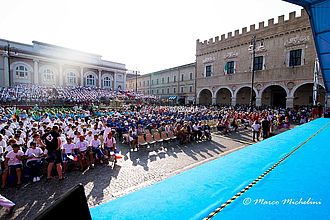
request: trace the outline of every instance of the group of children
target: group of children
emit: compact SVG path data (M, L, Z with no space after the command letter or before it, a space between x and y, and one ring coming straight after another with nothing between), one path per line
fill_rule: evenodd
M30 141L28 141L26 145L17 144L20 143L14 138L9 139L8 142L3 140L3 135L0 134L0 151L2 178L2 183L1 188L5 188L8 183L8 176L13 177L17 186L22 185L22 174L28 174L32 181L36 182L40 181L41 176L45 162L50 162L47 148L43 143L43 139L48 137L39 136L41 134L35 133ZM98 134L93 135L91 140L90 137L77 133L74 138L59 134L63 140L61 148L61 159L63 167L63 173L67 172L71 168L77 167L82 171L86 169L87 167L94 168L95 163L98 162L102 164L112 162L116 164L118 158L121 158L116 146L116 140L112 132L108 132L102 143Z

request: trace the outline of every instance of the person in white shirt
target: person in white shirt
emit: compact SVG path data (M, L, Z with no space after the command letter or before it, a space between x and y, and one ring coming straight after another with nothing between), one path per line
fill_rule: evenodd
M80 136L82 136L80 132L76 131L74 132L73 143L77 144L80 140Z
M0 134L0 146L4 147L3 148L3 152L5 152L7 147L7 143L6 142L3 138L3 136L4 135Z
M51 121L49 117L48 118L48 114L44 114L43 119L42 117L41 122L44 123L44 122L48 124L49 123L51 123Z
M104 145L105 155L109 158L111 157L109 156L114 156L114 163L117 163L117 159L115 155L116 153L120 153L119 152L116 147L116 140L113 136L111 131L104 140Z
M107 159L107 158L102 151L101 146L101 140L100 142L99 138L97 134L93 136L95 137L94 138L90 143L90 144L92 148L93 153L95 154L98 159L99 159L100 163L103 163L103 159ZM93 165L95 160L94 161L94 156L93 154L92 166L95 166Z
M68 128L65 132L68 137L73 138L74 138L74 132L72 128L71 123Z
M64 166L63 171L66 172L67 172L67 166L69 162L73 158L74 154L74 150L76 147L76 146L73 142L72 144L72 140L69 136L66 140L66 143L62 145L63 159L63 164Z
M93 139L92 131L88 131L86 137L85 136L86 141L90 144Z
M92 130L92 133L93 135L100 134L100 130L97 128L97 124L95 124L91 130Z
M9 174L9 173L13 173L16 172L17 180L17 186L20 186L21 184L22 165L22 161L24 154L24 153L19 147L17 144L13 144L12 146L13 150L7 153L5 161L4 163L5 165L4 173L3 171L2 178L2 184L1 188L3 188L6 186L7 178Z
M110 132L111 134L112 128L110 126L110 124L106 124L105 129L104 127L103 139L104 141Z
M44 155L43 151L41 148L37 147L35 142L31 142L30 145L30 149L29 147L25 153L25 155L27 160L26 164L31 170L31 177L33 178L33 182L41 181L40 180L40 172L41 166L42 164L41 159Z
M76 144L76 148L78 149L78 159L80 166L80 170L83 171L84 169L83 159L84 160L86 160L87 168L89 165L89 161L87 159L88 156L90 157L88 159L92 159L90 161L94 160L93 159L93 154L90 150L89 152L89 143L86 141L84 136L82 135L80 135L79 140Z
M14 137L15 141L16 139L16 144L21 145L19 146L24 148L25 146L24 147L25 143L25 140L24 142L23 138L20 137L20 133L16 133Z
M5 135L8 139L9 138L14 136L14 131L10 128L9 127L7 124L4 128L5 130Z
M259 141L260 131L261 126L259 122L257 121L259 120L255 120L251 127L252 127L253 137L253 142L255 142L255 138L257 138L257 141Z
M2 146L0 144L0 165L3 161L4 163L4 157L3 156L4 150ZM0 167L0 171L2 171L1 166Z
M17 118L13 118L13 121L10 123L9 128L12 129L16 129L18 126L19 125L16 119Z

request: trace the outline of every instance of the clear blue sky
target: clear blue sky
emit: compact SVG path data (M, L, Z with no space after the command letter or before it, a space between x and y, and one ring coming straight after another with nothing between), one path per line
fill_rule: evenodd
M278 0L233 0L227 1L219 0L138 0L31 0L1 0L0 27L0 38L31 44L33 40L44 42L87 52L99 54L105 59L117 62L125 63L127 68L140 70L142 74L189 63L195 61L195 47L197 39L204 40L239 29L273 18L277 21L278 16L284 14L287 20L289 11L297 11L300 15L300 7Z

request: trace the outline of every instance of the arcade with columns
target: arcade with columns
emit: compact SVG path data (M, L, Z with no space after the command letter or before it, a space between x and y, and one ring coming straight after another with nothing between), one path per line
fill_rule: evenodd
M7 87L22 84L45 86L85 86L97 88L116 90L125 90L126 80L126 69L125 64L118 63L101 59L101 55L91 54L40 42L34 41L32 45L24 44L0 39L0 86Z

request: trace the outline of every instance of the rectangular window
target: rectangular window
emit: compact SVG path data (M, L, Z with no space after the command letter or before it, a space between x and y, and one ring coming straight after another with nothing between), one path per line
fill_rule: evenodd
M184 93L184 87L182 85L181 89L181 93Z
M184 74L182 74L181 77L181 81L184 81Z
M154 83L153 79L152 81L151 79L151 85L155 84Z
M191 71L190 76L190 80L194 79L193 78L193 73Z
M291 67L295 66L299 66L301 65L301 61L302 49L299 49L295 50L291 50L290 53L289 66Z
M189 87L189 91L191 94L192 90L192 86Z
M164 94L164 89L162 89L162 94Z
M212 74L212 65L207 65L205 68L205 75L206 77L210 77Z
M167 90L167 94L171 93L169 92L170 90L168 87Z
M234 74L235 72L235 65L234 61L230 61L228 62L227 62L225 66L225 70L226 74Z
M173 88L173 93L176 93L176 88Z
M255 57L254 60L254 70L262 70L263 68L263 56L257 56L259 57Z
M159 79L157 79L156 82L157 86L159 83Z
M147 82L147 86L149 86L149 79Z
M174 82L176 82L176 76L174 76Z
M162 78L162 84L164 84L164 78Z
M151 94L154 94L154 90L151 90Z
M169 83L170 79L170 77L167 78L167 83Z
M157 95L159 92L158 88L156 91Z

